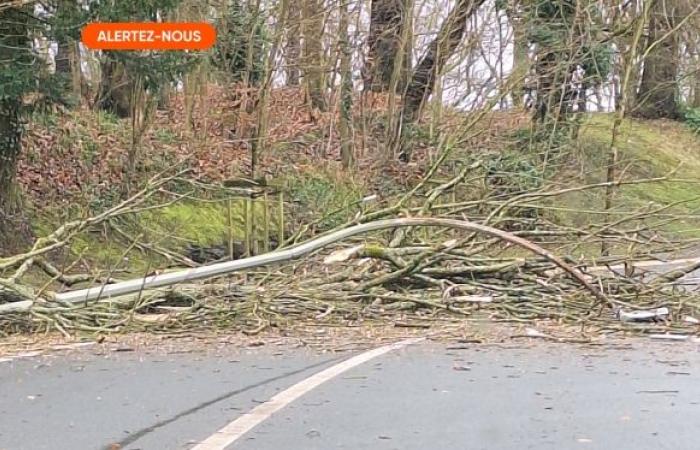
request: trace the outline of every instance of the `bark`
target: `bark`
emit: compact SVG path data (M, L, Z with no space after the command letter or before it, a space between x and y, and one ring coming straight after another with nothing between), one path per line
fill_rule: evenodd
M550 31L561 30L562 24L567 24L566 35L559 31L559 43L550 39L545 39L537 43L537 51L534 64L536 96L533 121L555 129L559 124L563 124L573 113L577 104L578 85L582 82L576 74L578 65L583 64L582 60L581 47L588 39L586 21L590 19L583 13L583 8L588 2L577 3L572 0L566 3L557 11L540 18Z
M456 50L462 41L466 32L468 20L486 0L459 0L440 29L436 38L430 43L426 52L417 65L406 89L403 106L403 120L406 125L416 121L421 107L427 98L431 95L434 88L436 77L441 74L446 63Z
M508 17L513 29L513 66L511 78L512 80L512 96L513 106L517 108L523 107L526 93L525 84L525 77L529 69L529 64L528 45L526 33L526 25L521 17L518 17L514 11L508 10Z
M418 118L423 105L430 96L435 88L436 80L442 73L447 62L457 49L464 38L469 20L486 0L458 0L446 19L434 40L429 44L427 49L415 68L409 81L404 94L400 125L394 132L394 141L392 148L398 147L400 160L405 162L409 160L411 152L410 144L411 130Z
M288 86L298 86L300 83L300 68L299 70L301 52L300 31L300 23L301 17L299 7L291 7L288 12L288 29L286 43L286 53L285 57L286 63L286 80Z
M66 29L62 29L57 39L57 51L55 57L55 69L57 74L65 75L67 81L72 74L72 55L73 49L71 48L75 41L70 36ZM57 8L56 14L66 20L78 17L78 4L76 0L59 0Z
M677 32L673 32L678 12L675 0L658 0L652 5L648 28L649 37L647 44L649 50L644 62L644 66L636 107L631 111L631 115L638 118L651 119L667 118L672 119L678 118L679 110L677 99L678 94L679 38Z
M700 70L695 74L694 79L694 85L693 92L694 90L692 104L691 106L695 108L700 108Z
M20 118L20 100L10 98L0 100L0 221L4 220L2 216L6 213L10 214L14 212L17 202L15 183L17 165L17 161L21 150L21 142L22 126Z
M303 0L303 6L302 10L303 22L303 73L308 94L312 107L323 112L327 110L327 103L325 93L325 80L323 38L324 20L324 7L323 0Z
M61 80L64 84L66 92L70 92L77 102L81 99L83 87L83 83L80 59L80 50L78 42L76 38L73 34L74 30L69 29L64 24L65 29L60 29L57 38L57 48L55 58L55 68L56 74L61 75ZM77 0L59 0L56 13L65 23L78 21L81 15L79 3Z
M251 178L256 178L256 170L259 154L266 146L266 141L268 138L268 101L272 87L272 83L275 70L275 61L280 47L282 43L283 35L290 7L289 0L282 0L278 5L279 9L277 16L278 27L273 37L272 43L268 54L264 63L262 84L258 92L257 113L257 118L255 132L251 145L251 169L250 174Z
M57 74L63 75L67 77L71 76L72 72L72 58L71 51L72 43L67 39L63 39L58 42L57 48L57 52L55 58L55 69Z
M405 28L411 26L409 14L411 10L409 0L373 0L371 5L370 18L370 27L368 39L368 54L364 72L364 89L375 92L386 92L390 90L392 77L395 71L395 64L398 54L411 46L401 44ZM401 80L406 78L406 65L399 75ZM410 67L410 58L404 58L405 63Z
M22 124L21 120L22 98L22 92L14 92L10 91L10 95L4 95L0 91L0 222L4 221L2 216L13 213L18 203L15 184L17 162L21 149ZM28 35L26 11L15 8L10 8L0 11L0 60L4 63L18 61L22 64L26 64L27 56L31 50L31 42ZM12 90L12 80L3 80L2 83L9 83ZM19 77L27 76L20 72ZM8 65L7 69L12 70Z
M698 43L700 27L692 36L692 41L687 42L688 47L693 49L694 72L692 76L692 88L690 100L690 106L694 108L700 108L700 41Z
M354 161L354 155L352 133L352 94L353 90L351 64L351 51L349 43L348 27L349 17L348 6L346 2L341 5L339 27L339 40L340 62L341 81L340 90L340 107L339 129L341 145L341 155L343 167L347 169L353 165Z
M587 110L588 97L587 93L589 88L587 83L583 83L578 93L577 104L577 113L585 113Z
M101 74L100 89L96 104L99 109L110 112L121 118L125 118L130 116L132 108L131 101L132 101L133 81L129 76L124 66L108 57L101 64Z

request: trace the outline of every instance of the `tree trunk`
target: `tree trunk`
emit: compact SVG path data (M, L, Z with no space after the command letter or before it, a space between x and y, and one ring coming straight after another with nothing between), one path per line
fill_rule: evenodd
M404 97L403 116L404 123L411 123L416 121L419 110L423 103L431 94L435 83L435 79L441 72L447 62L462 41L467 27L468 20L486 0L459 0L445 21L436 38L429 45L427 50L416 67L409 83Z
M303 19L303 71L305 83L310 101L313 108L322 111L327 111L327 105L325 93L325 79L323 42L324 14L323 0L303 0L303 7L302 11Z
M301 53L300 30L300 23L301 17L299 7L291 7L288 11L288 20L285 61L286 63L286 81L288 86L299 86L300 82L300 59Z
M436 76L440 76L446 63L456 50L463 39L467 28L468 20L486 0L459 0L442 26L437 36L429 45L425 53L415 68L405 93L403 101L403 128L417 121L420 110L426 99L431 95L434 88Z
M694 72L692 78L691 94L689 100L690 106L694 108L700 108L700 42L698 42L700 35L699 36L700 28L696 32L691 35L691 40L687 41L687 46L692 49L693 53Z
M395 70L394 66L398 53L407 47L402 46L402 37L404 33L404 28L410 26L411 22L407 12L411 11L409 0L373 0L371 4L370 19L370 27L368 39L368 54L364 72L364 90L376 92L388 92L391 85L391 80ZM403 69L399 75L399 79L406 79ZM411 64L409 59L406 63ZM399 86L399 91L403 87Z
M57 42L56 52L54 60L56 74L62 76L60 80L64 85L65 92L71 94L77 104L82 99L82 84L81 59L79 43L74 35L75 30L64 24L59 30L56 38ZM59 0L57 6L56 14L63 23L68 23L80 20L81 14L80 6L78 0Z
M514 108L520 108L524 106L526 90L525 87L525 79L529 69L529 57L528 52L529 48L527 38L526 24L523 19L513 7L506 10L507 16L513 30L513 54L512 71L509 78L512 82L512 100Z
M65 76L67 80L72 74L72 57L71 53L72 42L67 39L63 39L58 42L56 55L55 58L55 67L56 73Z
M106 55L104 61L100 64L101 74L100 89L96 104L99 109L110 112L121 118L125 118L130 116L132 108L131 101L132 101L133 81L126 71L124 66Z
M18 203L15 182L18 158L21 150L22 125L21 118L22 98L24 79L28 74L23 72L23 65L30 65L32 61L31 52L31 42L29 38L27 20L29 13L18 8L8 8L0 11L0 59L5 65L9 61L8 67L2 70L17 70L17 85L14 85L15 79L6 79L0 80L0 88L4 89L4 84L9 83L10 95L0 92L0 223L4 221L2 216L14 213ZM12 63L19 64L21 67L11 67Z
M341 76L339 109L340 107L339 129L341 145L341 155L343 167L348 170L354 164L354 154L352 134L352 96L353 90L351 60L351 49L349 43L348 27L349 15L347 2L343 2L340 7L339 34L340 68Z
M15 181L17 162L21 148L21 139L22 127L20 119L20 110L21 102L17 99L10 98L8 99L0 100L0 221L2 221L4 213L12 213L17 205L17 199L15 185Z
M693 96L691 106L694 108L700 108L700 69L696 69L697 71L694 77Z
M638 118L651 119L667 118L672 119L678 118L679 109L677 101L678 89L679 42L678 33L674 31L677 11L675 0L657 0L652 6L648 29L649 37L647 45L649 50L644 62L642 78L638 94L636 107L631 111L631 115Z
M272 38L272 43L264 63L262 81L258 94L256 127L254 137L251 143L251 164L250 177L255 180L258 159L260 154L267 146L268 132L268 101L272 87L275 68L275 61L280 47L282 43L284 30L286 27L286 21L289 16L288 11L290 8L289 0L281 0L278 4L277 20L278 26Z
M577 101L577 87L585 75L577 75L579 65L583 64L584 52L581 51L588 39L586 21L590 19L585 13L592 0L580 1L569 0L561 3L560 8L542 11L535 8L532 12L540 22L542 27L540 32L546 35L552 33L550 37L536 41L536 54L534 64L536 97L533 117L533 121L539 125L546 125L541 129L547 133L559 129L559 125L576 125L566 120L573 114Z

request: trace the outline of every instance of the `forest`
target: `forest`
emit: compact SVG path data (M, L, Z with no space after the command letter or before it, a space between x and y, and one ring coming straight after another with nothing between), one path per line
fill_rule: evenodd
M583 333L696 333L700 317L700 295L690 286L700 263L700 2L683 0L0 0L0 336L45 333L72 336L133 332L176 333L185 330L229 330L252 335L321 326L348 327L377 324L405 329L450 329L471 319L574 326ZM204 22L216 29L216 44L204 50L94 50L80 38L85 25L106 22Z

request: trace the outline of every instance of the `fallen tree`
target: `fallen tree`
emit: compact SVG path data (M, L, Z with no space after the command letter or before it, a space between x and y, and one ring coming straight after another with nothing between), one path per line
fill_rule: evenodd
M683 319L700 314L700 303L692 293L676 289L675 282L698 265L690 264L653 280L625 271L599 269L616 264L623 266L644 255L679 248L684 244L651 232L648 217L667 218L668 206L627 212L615 221L584 230L537 221L525 212L542 207L536 202L577 191L605 189L606 183L505 195L496 192L484 198L456 200L455 190L465 187L482 165L477 163L466 166L449 179L429 184L438 171L430 171L424 180L409 192L381 208L362 211L346 224L307 239L303 228L279 250L248 258L145 276L127 281L115 280L111 273L70 274L71 265L60 270L50 263L50 252L65 245L75 236L120 215L135 214L175 200L155 199L171 177L152 181L138 194L94 217L69 223L36 243L28 253L0 259L4 269L13 273L0 280L0 329L6 333L37 330L57 330L67 335L79 332L101 333L132 330L164 331L223 328L255 333L270 327L285 327L303 324L349 325L372 320L404 326L428 327L477 315L491 319L520 322L551 320L616 329L636 329L640 325L620 322L621 311L665 308L672 312L660 323L652 323L644 330L679 329L689 326ZM597 248L601 239L632 250L614 257L574 259L562 249L588 244ZM43 271L51 280L37 290L20 282L31 267ZM48 288L81 284L97 284L83 289L55 292ZM134 248L154 248L151 244L134 242L124 253ZM169 250L160 250L172 261L184 260ZM672 182L665 178L633 181L637 183Z

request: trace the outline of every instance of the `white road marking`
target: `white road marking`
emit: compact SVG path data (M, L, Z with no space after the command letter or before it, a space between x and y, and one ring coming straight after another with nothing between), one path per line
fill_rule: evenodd
M387 353L422 341L426 338L412 338L371 350L350 358L313 375L277 394L245 414L236 419L191 449L192 450L224 450L240 438L246 433L267 419L273 414L320 385L334 378L346 371Z

